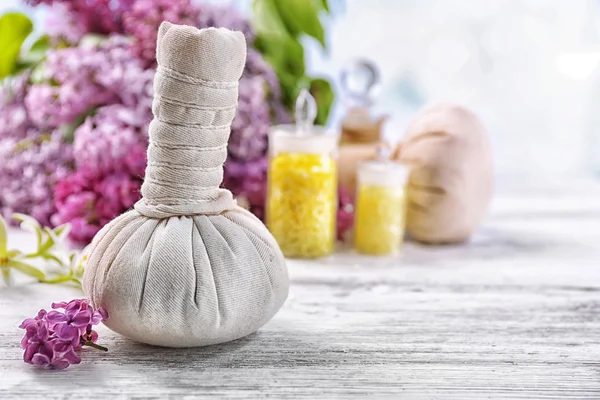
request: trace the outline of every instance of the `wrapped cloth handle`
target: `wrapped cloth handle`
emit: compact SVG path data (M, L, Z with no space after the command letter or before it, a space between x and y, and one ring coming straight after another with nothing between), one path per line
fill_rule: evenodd
M223 165L227 156L227 146L232 121L236 113L238 93L238 83L244 68L246 57L246 44L243 34L222 28L201 29L163 22L159 29L157 44L157 56L158 66L154 81L154 97L152 106L154 118L149 127L148 161L145 179L141 189L142 198L134 207L140 214L153 218L165 218L173 216L204 214L218 214L236 207L236 203L230 191L219 187L223 179Z

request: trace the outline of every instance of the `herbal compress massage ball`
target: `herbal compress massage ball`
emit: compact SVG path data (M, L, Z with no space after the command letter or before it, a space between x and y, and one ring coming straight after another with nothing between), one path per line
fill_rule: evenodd
M421 242L433 244L461 242L469 238L481 222L491 199L493 186L493 172L491 148L485 128L476 114L468 109L459 105L448 103L443 103L422 109L409 125L403 141L396 148L395 157L398 161L411 167L407 191L407 229L413 239Z
M149 129L148 163L141 199L132 210L118 217L102 229L93 240L84 277L84 290L96 307L105 307L109 314L108 327L130 339L154 345L173 347L201 346L231 341L254 332L273 317L285 301L289 286L285 260L276 242L261 221L247 211L237 206L230 191L220 188L231 122L236 112L239 80L245 64L246 46L243 34L220 28L199 29L164 22L159 29L157 48L158 67L154 83L153 119Z

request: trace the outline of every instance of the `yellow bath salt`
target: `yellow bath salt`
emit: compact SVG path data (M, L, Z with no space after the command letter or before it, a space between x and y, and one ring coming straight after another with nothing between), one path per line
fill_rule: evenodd
M296 152L281 152L272 156L270 160L268 181L267 226L277 241L285 257L314 258L331 254L334 249L336 234L337 189L337 164L332 155Z
M361 185L358 190L355 219L355 247L358 252L366 254L379 255L391 254L399 248L402 242L404 234L404 192L402 187L392 187L373 185Z
M401 245L404 237L405 217L405 187L408 171L405 167L396 163L384 160L362 163L358 169L358 186L356 200L354 232L354 243L356 251L360 253L374 255L385 255L394 253Z

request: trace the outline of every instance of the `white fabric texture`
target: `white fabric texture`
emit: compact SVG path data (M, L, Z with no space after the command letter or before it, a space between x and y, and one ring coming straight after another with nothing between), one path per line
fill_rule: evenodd
M276 242L262 222L249 212L237 206L230 192L220 188L231 122L236 111L238 82L245 64L246 48L243 34L220 28L199 29L164 22L160 26L157 47L158 68L155 78L154 118L149 129L148 165L142 191L143 197L132 210L118 217L102 229L93 240L84 276L83 287L93 305L105 307L109 315L106 325L113 330L136 341L167 347L194 347L231 341L253 333L273 317L287 298L289 284L285 260Z

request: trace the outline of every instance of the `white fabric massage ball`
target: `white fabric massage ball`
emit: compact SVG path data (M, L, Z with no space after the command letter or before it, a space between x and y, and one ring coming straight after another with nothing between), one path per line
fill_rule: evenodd
M239 80L245 64L246 46L243 34L220 28L199 29L165 22L160 26L157 47L158 67L154 83L153 119L149 131L148 163L141 199L132 210L118 217L102 229L93 240L84 276L84 290L95 307L104 307L109 313L107 327L133 340L159 346L178 347L202 346L235 340L254 332L271 319L284 303L288 293L289 282L284 258L276 242L261 221L237 205L230 192L221 188L231 122L236 112Z

